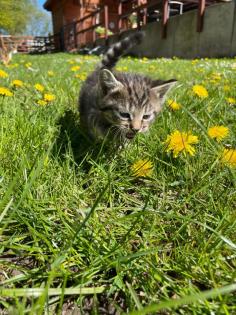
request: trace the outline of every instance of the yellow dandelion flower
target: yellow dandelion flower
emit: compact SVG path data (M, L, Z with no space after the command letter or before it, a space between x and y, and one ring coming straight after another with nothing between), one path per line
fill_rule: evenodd
M47 72L48 76L54 76L54 72L53 71L49 71Z
M84 81L86 79L86 75L82 73L81 74L77 74L74 76L82 81Z
M167 100L167 102L169 106L169 108L170 106L172 110L179 110L181 107L181 105L176 102L172 99L168 99L170 100Z
M149 68L150 71L153 71L157 68L153 65L150 65Z
M228 85L224 85L223 90L226 91L230 91L230 86Z
M8 77L8 74L4 71L0 69L0 78L4 78Z
M208 129L208 135L212 138L216 139L219 142L223 140L229 133L229 129L227 127L216 125L217 126L213 126Z
M0 95L7 96L13 96L13 93L8 89L4 87L0 87Z
M32 64L31 62L27 62L29 63L25 63L25 67L28 68L29 68L33 65Z
M222 162L227 165L231 167L236 168L236 149L224 149L221 159Z
M194 65L198 63L199 61L199 59L195 59L191 61L192 65Z
M199 97L202 98L204 98L208 97L208 93L206 89L206 88L201 85L194 85L192 89L195 94Z
M191 134L191 132L181 132L178 130L176 130L169 135L168 135L166 140L165 143L167 146L166 152L172 151L175 158L182 152L183 152L185 156L188 152L192 157L195 153L195 148L190 144L195 144L199 142L198 137Z
M226 98L226 101L231 105L235 105L236 103L236 99L231 97L227 97L229 98Z
M23 87L24 84L23 81L16 79L17 80L13 80L11 84L12 86L17 87Z
M71 68L70 70L74 72L78 71L79 69L80 71L80 66L77 65L72 67Z
M38 99L37 104L41 106L46 106L47 104L48 103L44 100L39 100Z
M147 177L151 176L151 175L153 171L153 166L152 162L146 159L144 160L139 160L134 163L131 167L131 170L134 176L137 177Z
M38 83L34 85L34 87L37 91L42 92L43 92L45 88L44 87L44 86Z
M55 95L51 94L44 94L44 101L49 102L56 100L55 99Z

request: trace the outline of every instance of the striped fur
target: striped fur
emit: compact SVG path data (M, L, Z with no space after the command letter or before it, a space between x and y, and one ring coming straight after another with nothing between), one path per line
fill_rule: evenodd
M100 67L102 69L106 68L107 69L112 69L120 58L123 55L133 47L141 43L143 38L144 38L144 32L139 31L133 34L128 37L124 38L124 39L110 47L107 52L103 57Z
M90 137L95 140L102 140L108 134L120 142L125 140L132 139L138 132L146 132L154 121L161 110L168 90L175 84L175 80L164 81L160 80L153 81L151 78L138 74L119 72L113 71L113 68L121 56L135 45L139 44L144 36L143 32L138 32L115 44L109 49L96 70L87 78L82 87L79 100L79 106L81 126Z

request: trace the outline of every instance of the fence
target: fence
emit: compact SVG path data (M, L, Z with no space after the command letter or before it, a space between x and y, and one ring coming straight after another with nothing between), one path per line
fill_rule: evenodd
M66 25L62 27L61 32L54 35L57 36L57 44L60 50L65 51L63 50L72 51L76 49L85 45L89 42L94 43L99 36L96 32L96 30L99 26L104 27L104 34L101 35L107 39L108 37L108 7L109 6L105 5L100 7L93 12L85 16L78 20Z
M16 49L18 53L44 53L55 52L56 50L55 40L55 36L49 36L45 37L37 36L18 36L4 35L0 35L0 42L3 49Z
M118 34L131 28L138 29L147 24L150 10L156 12L155 20L160 20L162 24L162 38L167 38L167 32L168 22L171 11L171 5L179 5L180 9L178 14L182 14L183 6L198 9L196 30L200 33L203 29L203 21L206 6L216 2L216 0L183 0L179 1L165 0L150 0L142 4L142 0L138 0L137 3L131 10L123 12L122 9L124 1L122 0L118 0L118 10L117 14L118 20L117 24ZM94 45L98 36L95 29L101 25L104 29L103 37L108 38L108 20L109 16L108 11L108 7L106 4L105 6L101 6L93 12L85 16L80 19L62 27L61 32L56 34L58 38L55 45L61 50L72 51L89 44ZM136 19L136 23L130 23L130 17L133 15ZM159 10L154 10L155 6L159 8Z
M99 37L104 37L107 41L109 33L108 23L109 21L108 5L103 5L91 13L77 20L63 26L60 32L52 36L46 37L20 36L2 36L5 45L16 45L18 52L33 53L39 53L59 51L76 51L80 48L89 44L94 45ZM150 12L154 12L156 21L160 20L162 27L162 38L167 38L167 32L168 22L170 15L172 4L181 4L181 9L178 14L182 14L183 3L186 6L194 6L194 8L198 8L197 19L197 31L200 32L203 30L203 22L206 5L212 4L216 0L183 0L179 1L167 0L150 0L142 4L142 0L138 0L131 10L123 12L123 6L124 0L118 0L117 25L116 30L120 33L131 28L139 29L147 24L150 18ZM100 26L104 29L104 33L99 35L96 30ZM130 17L135 17L135 23L130 23Z

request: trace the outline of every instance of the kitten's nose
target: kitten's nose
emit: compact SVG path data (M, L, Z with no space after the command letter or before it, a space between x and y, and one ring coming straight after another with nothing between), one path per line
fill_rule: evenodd
M141 130L141 126L140 122L136 121L132 121L131 126L130 127L132 131L136 133L139 132L140 128Z
M131 125L131 130L135 133L139 132L140 128L136 128L132 126Z

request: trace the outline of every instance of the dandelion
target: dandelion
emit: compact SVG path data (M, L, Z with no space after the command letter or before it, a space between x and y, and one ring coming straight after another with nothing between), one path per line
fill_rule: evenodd
M44 94L44 101L49 102L56 100L55 99L55 95L51 94Z
M128 69L129 68L125 66L123 67L117 67L117 69L115 70L120 71L127 71Z
M227 97L229 98L226 98L226 101L231 105L235 105L236 103L236 99L231 97Z
M17 87L23 87L24 84L23 81L19 80L15 79L17 80L13 80L11 84L12 86Z
M192 89L195 94L199 97L202 98L204 98L208 97L208 93L206 89L206 88L201 85L194 85Z
M229 129L227 127L223 126L215 125L217 126L213 126L208 129L208 134L211 138L215 139L219 142L223 140L229 133Z
M168 100L167 101L168 105L170 106L172 110L179 110L181 107L181 105L174 101L175 100L170 99Z
M40 92L43 92L45 88L44 89L44 85L43 87L42 85L37 83L37 84L34 85L35 89Z
M230 86L228 85L224 85L223 90L227 92L228 91L230 91Z
M49 71L47 72L48 76L52 76L50 77L54 76L54 72L53 71Z
M221 159L222 162L227 165L231 167L236 168L236 150L234 149L224 149Z
M77 65L72 67L71 68L70 70L74 72L78 71L79 69L80 71L80 66Z
M13 93L8 89L4 87L0 87L0 95L7 96L13 96Z
M0 78L4 78L8 77L8 74L4 71L0 69Z
M156 67L154 65L150 65L149 68L150 71L152 71L156 70Z
M31 62L27 62L29 63L25 63L25 67L28 68L29 68L33 65L32 64Z
M198 63L200 61L197 59L195 59L191 61L192 65L194 65Z
M146 159L144 160L139 160L134 163L131 167L132 172L135 177L147 177L151 176L151 175L153 171L153 166L152 162Z
M48 103L44 100L39 100L38 99L37 104L41 106L46 106L47 104Z
M178 130L176 130L169 135L168 135L166 140L165 143L167 146L166 152L170 152L168 151L173 151L174 158L175 158L182 152L183 152L185 156L188 152L192 157L195 153L195 148L190 144L195 144L199 141L197 136L192 135L191 132L181 132Z
M84 81L86 79L86 75L83 73L79 74L77 74L74 76L82 81Z

